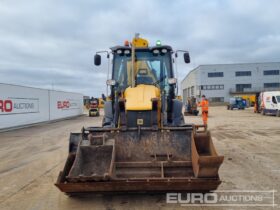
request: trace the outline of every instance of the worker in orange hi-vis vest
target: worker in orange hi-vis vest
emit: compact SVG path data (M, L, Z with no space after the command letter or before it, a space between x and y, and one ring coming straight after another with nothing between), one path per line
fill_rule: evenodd
M202 110L202 115L204 126L207 127L208 113L209 102L208 101L205 96L206 95L202 95L202 99L200 103L198 103L198 106L200 106Z

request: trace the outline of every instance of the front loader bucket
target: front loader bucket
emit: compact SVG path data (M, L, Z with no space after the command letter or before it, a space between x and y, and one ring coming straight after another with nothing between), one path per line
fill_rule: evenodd
M149 191L156 192L179 191L206 191L215 190L221 182L218 175L218 169L223 160L223 157L218 156L215 150L209 133L205 132L201 133L195 132L193 126L188 126L184 127L170 127L157 130L153 130L149 128L128 129L88 128L84 133L80 135L81 139L79 143L77 151L70 153L66 162L64 169L59 176L56 185L61 191L68 193L91 192L142 192Z

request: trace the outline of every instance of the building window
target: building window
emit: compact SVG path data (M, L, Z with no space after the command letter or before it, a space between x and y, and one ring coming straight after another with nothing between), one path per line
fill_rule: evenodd
M195 95L194 94L194 86L192 86L191 89L191 96Z
M238 76L251 76L251 71L239 71L235 72L235 75Z
M211 102L224 102L224 97L210 97L209 100Z
M262 73L264 73L264 75L279 75L280 71L278 70L266 70Z
M223 90L224 89L224 85L202 85L201 87L200 85L200 90Z
M236 84L236 91L240 92L244 92L244 89L249 89L253 86L250 84Z
M208 77L223 77L224 76L223 72L209 72L208 75Z
M280 87L280 83L264 83L264 88L279 88Z

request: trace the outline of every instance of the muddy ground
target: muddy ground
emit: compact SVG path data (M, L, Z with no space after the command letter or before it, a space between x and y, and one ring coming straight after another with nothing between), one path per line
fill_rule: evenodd
M100 125L101 118L90 118L86 116L76 118L48 124L44 124L8 132L0 133L0 209L32 209L36 210L67 209L105 209L109 210L117 209L185 209L273 209L269 207L182 207L178 204L166 204L166 198L165 194L157 195L150 194L140 195L119 195L115 196L109 195L103 196L99 195L95 196L89 195L77 198L69 197L62 193L54 186L58 173L62 168L67 156L69 132L79 132L82 126ZM210 111L209 126L218 153L225 156L225 160L220 170L220 176L223 182L218 190L278 190L275 194L275 203L280 205L280 118L272 116L263 116L259 114L254 114L252 109L227 111L224 107L212 107ZM201 117L192 116L185 118L187 122L201 123Z

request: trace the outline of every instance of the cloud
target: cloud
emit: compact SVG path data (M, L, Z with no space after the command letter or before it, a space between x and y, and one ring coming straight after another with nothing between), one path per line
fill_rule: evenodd
M279 61L280 47L280 28L279 15L280 2L275 0L270 1L260 0L251 1L231 0L215 0L211 1L193 0L177 0L173 1L161 0L126 1L122 0L114 1L103 1L83 0L79 1L67 0L56 1L30 0L21 1L17 0L1 0L0 8L0 82L4 82L25 85L47 88L53 87L59 89L79 92L89 95L98 96L106 92L107 63L105 58L101 67L93 67L93 56L95 51L107 49L112 46L122 44L124 40L131 39L135 32L139 32L153 44L159 39L164 43L171 45L176 49L184 49L190 51L192 63L188 65L183 64L181 57L178 62L179 80L183 78L189 70L201 64L216 63Z

